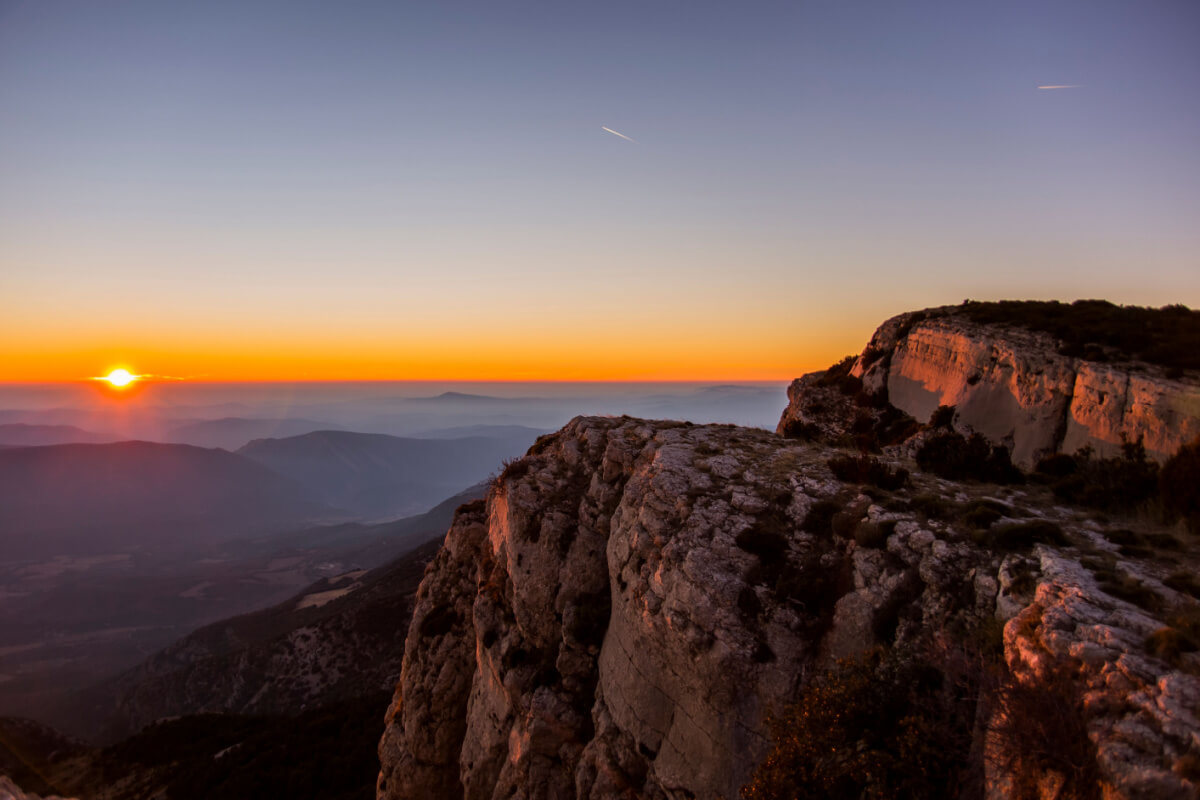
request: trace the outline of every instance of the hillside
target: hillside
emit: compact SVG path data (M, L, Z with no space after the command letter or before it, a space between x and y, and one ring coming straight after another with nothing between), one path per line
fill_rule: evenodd
M298 418L262 418L224 417L217 419L208 419L176 423L167 428L162 435L163 441L213 448L221 448L233 451L256 439L295 436L319 430L329 430L337 427L324 422Z
M264 609L203 626L115 677L70 696L70 730L112 740L163 717L212 712L263 714L292 712L300 704L316 707L388 688L394 683L402 640L389 634L392 619L409 613L405 604L420 578L422 566L431 554L429 544L441 539L459 505L482 498L484 487L474 487L443 502L425 514L375 526L349 525L313 529L251 544L275 555L311 551L328 566L339 565L343 572L318 580L288 599Z
M327 504L372 517L402 516L422 512L450 494L488 478L503 461L524 452L536 435L519 428L515 434L493 437L466 437L451 439L419 439L339 431L321 431L288 438L255 440L238 450L238 454L259 463L308 487L313 496Z
M47 425L20 423L0 424L0 446L13 447L38 446L79 443L100 443L113 441L113 437L85 430L73 425Z
M5 559L49 556L68 551L73 555L110 552L115 548L149 545L167 547L230 539L275 530L331 515L331 509L315 499L303 487L250 460L224 451L146 442L123 442L111 444L73 444L0 450L0 547Z

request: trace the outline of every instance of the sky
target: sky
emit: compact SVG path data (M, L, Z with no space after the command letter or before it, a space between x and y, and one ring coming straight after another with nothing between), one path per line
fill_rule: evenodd
M136 373L200 380L786 380L860 350L879 321L906 310L972 299L1102 299L1139 305L1200 304L1200 7L1192 0L1049 2L667 2L485 2L0 0L0 363L10 381L77 380L123 365Z

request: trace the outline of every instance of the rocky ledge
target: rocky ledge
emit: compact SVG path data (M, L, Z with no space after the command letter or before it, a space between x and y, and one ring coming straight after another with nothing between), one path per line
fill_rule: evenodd
M1063 342L1051 334L1008 324L984 324L957 307L942 307L899 315L882 323L849 372L861 381L865 392L885 397L894 407L924 423L939 406L954 407L953 425L963 433L977 432L1010 449L1013 463L1029 469L1042 457L1058 452L1073 453L1086 445L1103 457L1119 453L1123 442L1141 440L1152 459L1165 460L1200 435L1200 380L1194 370L1172 369L1141 360L1118 357L1105 362L1063 353ZM813 423L811 385L816 375L794 381L780 428ZM1102 357L1103 349L1084 350ZM1194 351L1200 341L1187 344Z
M772 747L767 718L786 709L820 673L877 646L913 652L985 638L995 628L999 667L1018 685L1056 682L1072 695L1100 785L1108 798L1195 798L1200 760L1200 660L1186 648L1157 646L1197 604L1169 575L1187 555L1173 549L1168 558L1117 559L1118 543L1132 534L1060 504L1039 487L955 483L875 462L894 491L840 480L829 466L843 452L750 429L608 418L577 418L505 469L483 501L462 507L421 585L406 643L402 673L380 745L379 798L734 798ZM1069 779L1038 759L1004 759L993 736L1001 719L980 704L980 718L969 726L987 765L986 792L991 797L1015 797L1031 785L1048 798ZM907 375L904 356L891 360L896 379Z

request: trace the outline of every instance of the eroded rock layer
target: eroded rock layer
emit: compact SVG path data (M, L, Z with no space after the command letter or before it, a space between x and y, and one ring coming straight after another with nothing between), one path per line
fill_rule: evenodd
M899 315L882 324L851 369L870 393L885 390L891 404L924 423L938 406L955 406L954 425L963 432L976 431L1011 450L1013 462L1028 469L1041 457L1056 452L1072 453L1087 445L1103 456L1119 453L1123 441L1142 441L1149 455L1163 461L1200 435L1200 386L1193 377L1167 378L1165 370L1142 362L1098 363L1059 354L1059 342L1051 336L1014 327L978 324L945 308ZM797 380L788 394L792 399L780 423L805 422L805 413L796 395L804 389Z
M1162 623L1151 614L1104 593L1067 547L1036 546L1025 555L981 547L943 521L906 510L903 502L889 509L835 478L826 463L835 451L749 429L608 418L577 418L506 469L485 500L462 508L421 584L406 644L402 673L380 747L379 798L734 798L769 748L766 715L791 701L816 671L880 643L895 646L988 619L1006 620L1004 654L1014 674L1034 681L1050 655L1082 659L1079 690L1105 693L1105 702L1088 703L1086 720L1109 797L1189 797L1196 791L1185 767L1199 750L1197 721L1200 680L1142 651L1146 633ZM1039 516L1062 526L1075 547L1108 548L1096 525L1016 488L998 499L1013 517ZM918 474L910 491L967 502L960 486ZM1150 567L1136 578L1171 603L1184 602ZM1003 776L993 776L992 796L1005 797Z

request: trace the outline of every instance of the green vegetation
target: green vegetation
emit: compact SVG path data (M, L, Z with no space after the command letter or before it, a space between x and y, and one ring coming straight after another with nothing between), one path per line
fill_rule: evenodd
M1056 496L1067 502L1108 511L1129 512L1144 504L1158 493L1159 466L1148 459L1141 440L1123 443L1121 456L1095 459L1091 448L1083 448L1074 455L1058 454L1042 460L1035 468L1035 479L1050 486Z
M1158 309L1130 306L1119 306L1101 300L1080 300L1070 304L1036 301L966 302L951 312L982 324L1007 324L1050 334L1061 341L1060 353L1094 361L1139 360L1167 367L1175 377L1185 369L1200 369L1200 313L1181 305L1171 305Z
M899 656L895 651L876 651L860 658L844 660L813 680L805 689L798 702L768 722L775 746L740 793L743 800L780 800L801 797L842 798L904 798L960 796L971 778L968 770L977 692L964 691L929 663Z
M101 778L109 784L136 771L150 770L160 774L170 800L197 800L218 797L228 800L273 797L354 800L372 798L379 765L374 750L383 731L382 708L386 708L390 694L385 692L301 713L295 717L265 717L223 714L200 714L151 725L141 733L102 752Z
M839 480L852 483L867 484L891 491L901 488L908 480L908 471L901 468L892 468L878 459L864 455L856 456L841 455L833 457L826 463Z
M1007 673L997 640L998 627L972 631L965 639L982 643L971 652L948 648L881 649L841 661L809 682L798 701L767 721L774 745L741 793L742 800L760 800L964 797L984 796L985 756L990 767L1013 777L1017 797L1035 796L1038 778L1050 772L1062 776L1061 800L1099 800L1099 767L1084 721L1082 694L1076 680L1077 663L1060 661L1039 681L1024 684ZM975 746L980 731L991 728L988 752Z
M1161 466L1148 459L1141 440L1123 443L1121 456L1096 458L1090 448L1083 448L1074 455L1056 454L1040 461L1031 477L1036 481L1049 486L1057 497L1067 502L1106 511L1128 513L1143 510L1162 515L1167 522L1182 519L1191 533L1200 534L1200 441L1187 444ZM1169 534L1138 535L1125 531L1123 539L1117 539L1121 532L1105 534L1127 555L1141 557L1153 555L1152 547L1162 550L1178 550L1182 545Z
M1182 518L1191 532L1200 536L1200 438L1183 447L1163 465L1159 478L1160 494L1164 510L1171 518Z
M1008 450L1001 446L993 446L980 433L973 434L969 439L956 432L951 431L934 435L923 444L916 454L916 461L922 471L929 472L948 480L969 480L1004 484L1019 483L1023 481L1022 473L1012 464Z
M1044 520L1034 520L1029 522L1013 523L991 527L976 533L975 538L977 542L991 549L1004 552L1028 551L1037 543L1064 546L1070 543L1061 528L1055 523Z

